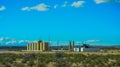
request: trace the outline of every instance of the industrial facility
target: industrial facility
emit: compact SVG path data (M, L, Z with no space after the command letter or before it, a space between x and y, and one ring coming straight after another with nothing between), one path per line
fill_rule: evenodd
M44 42L40 40L34 43L28 43L27 46L27 51L47 51L49 48L48 44L49 46L49 42Z
M91 47L87 44L78 45L76 46L74 42L75 41L69 41L67 46L52 46L48 45L51 43L47 42L44 42L40 40L39 41L32 43L28 43L27 46L27 51L63 51L76 52L95 52L100 51L100 48L97 48Z
M83 44L82 46L75 48L74 47L74 52L96 52L100 51L100 48L97 48L89 46L89 44Z

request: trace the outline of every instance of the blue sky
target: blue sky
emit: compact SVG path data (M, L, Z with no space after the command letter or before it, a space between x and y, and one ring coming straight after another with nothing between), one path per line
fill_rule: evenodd
M62 41L66 41L73 40L77 42L86 42L86 41L91 44L102 45L120 45L120 30L119 32L120 26L120 0L0 0L0 42L2 42L4 44L10 45L17 42L22 41L19 43L23 42L27 42L25 40L35 41L36 40L41 39L47 42L49 37L51 41L58 41L56 40ZM5 40L8 39L9 37L9 40Z

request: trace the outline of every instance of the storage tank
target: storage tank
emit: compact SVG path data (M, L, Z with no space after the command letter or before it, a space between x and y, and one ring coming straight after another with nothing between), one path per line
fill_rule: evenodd
M41 42L40 45L40 51L43 51L43 42Z
M27 52L29 49L29 42L27 45Z
M74 49L74 41L70 41L68 47L69 51L73 51Z
M32 51L34 51L34 43L32 43Z
M32 51L32 43L29 43L29 51Z

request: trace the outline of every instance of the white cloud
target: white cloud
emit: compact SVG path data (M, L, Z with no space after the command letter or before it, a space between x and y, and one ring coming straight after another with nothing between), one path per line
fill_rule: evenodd
M66 0L63 5L62 6L62 7L66 7L68 2Z
M52 7L55 9L59 6L57 4Z
M24 43L26 41L22 40L20 40L18 41L19 45L20 43Z
M13 38L7 37L0 37L0 44L5 45L12 45L10 44L14 45L12 44L17 45L21 45L22 44L27 45L25 44L29 42L32 43L38 41L36 40L31 40L33 41L27 40L17 40Z
M12 39L11 42L13 44L18 42L14 39Z
M78 41L74 42L77 44L81 44L83 42Z
M35 41L31 41L33 42L37 42L37 40L33 40Z
M4 40L2 39L4 38L0 38L0 41Z
M109 2L109 0L94 0L96 4L99 4Z
M30 40L25 40L26 43L30 42Z
M25 7L20 10L26 11L29 11L31 9L29 7Z
M18 42L16 40L12 40L11 41L7 41L5 44L9 45L7 44L14 44Z
M41 11L45 11L49 10L50 7L47 5L43 3L37 5L36 6L30 7L25 7L20 10L27 11L34 10Z
M88 43L99 42L101 40L87 40L86 43Z
M6 9L6 7L5 6L1 6L0 9L0 11L2 11Z
M9 44L11 44L11 41L7 41L9 42L4 43L8 45Z
M86 1L75 1L77 2L73 2L71 6L74 7L79 8L77 7L82 7L85 2Z

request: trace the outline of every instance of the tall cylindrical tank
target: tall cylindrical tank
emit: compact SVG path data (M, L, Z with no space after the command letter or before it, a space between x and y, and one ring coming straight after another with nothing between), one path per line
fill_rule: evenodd
M74 41L70 41L68 47L69 51L73 51L74 49Z
M37 42L37 51L41 50L40 49L40 44L41 43Z
M32 43L29 43L29 51L33 50L32 49Z
M40 51L43 51L43 42L41 42L40 45Z
M73 52L74 49L74 41L71 42L72 50Z
M71 45L71 41L70 43L69 41L68 46L69 51L71 51L72 46Z
M48 44L50 43L46 42L43 42L43 51L47 51L48 49Z
M37 46L35 42L34 44L34 51L38 50L37 49Z
M27 45L27 52L29 49L29 42Z
M34 43L32 43L32 51L34 51Z

